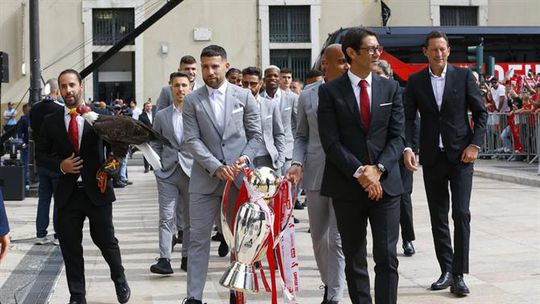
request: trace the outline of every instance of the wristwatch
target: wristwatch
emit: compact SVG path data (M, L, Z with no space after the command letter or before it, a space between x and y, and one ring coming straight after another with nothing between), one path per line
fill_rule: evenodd
M382 174L386 173L386 168L380 163L378 163L377 166L378 169L381 173Z

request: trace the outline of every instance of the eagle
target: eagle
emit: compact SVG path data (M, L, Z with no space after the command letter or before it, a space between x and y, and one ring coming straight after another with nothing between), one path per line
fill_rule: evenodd
M139 121L127 116L118 115L120 116L98 114L86 105L82 105L77 108L77 112L92 126L97 134L110 144L113 156L109 158L101 169L110 175L114 175L118 174L119 168L119 163L126 157L130 145L133 145L139 149L147 160L155 170L161 169L161 163L159 155L153 150L149 144L152 141L157 141L170 146L171 144L169 140L150 127Z

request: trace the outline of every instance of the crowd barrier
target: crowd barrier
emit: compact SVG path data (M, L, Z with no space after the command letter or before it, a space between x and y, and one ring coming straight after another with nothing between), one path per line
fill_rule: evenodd
M479 157L482 158L496 158L508 160L519 159L525 160L532 164L539 158L540 144L540 115L536 115L532 113L489 113L487 123L487 132ZM539 166L539 175L540 173L540 164Z

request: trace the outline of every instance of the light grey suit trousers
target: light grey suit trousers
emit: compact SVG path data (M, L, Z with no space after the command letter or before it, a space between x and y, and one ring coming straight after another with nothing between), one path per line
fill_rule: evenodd
M315 257L322 281L328 288L327 300L341 301L345 284L345 260L341 245L341 240L331 199L320 194L320 190L325 164L325 154L320 142L317 119L318 97L318 89L323 81L319 81L305 88L298 99L298 110L296 131L294 144L293 163L302 163L304 170L302 185L306 191L306 199L308 203L308 212L311 238Z

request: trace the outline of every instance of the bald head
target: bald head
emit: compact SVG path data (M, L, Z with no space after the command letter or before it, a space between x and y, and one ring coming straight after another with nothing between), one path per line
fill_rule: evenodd
M324 72L326 80L329 81L339 77L349 68L342 50L341 44L331 44L324 49L321 65Z

